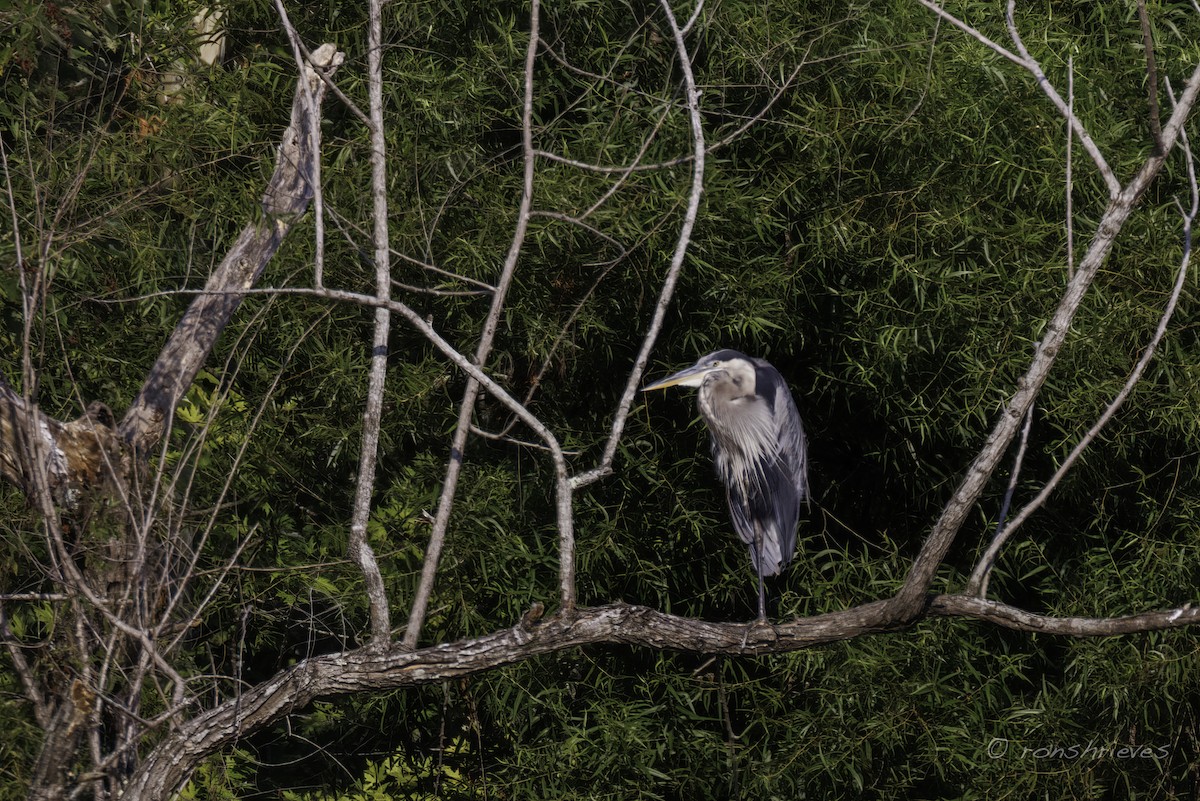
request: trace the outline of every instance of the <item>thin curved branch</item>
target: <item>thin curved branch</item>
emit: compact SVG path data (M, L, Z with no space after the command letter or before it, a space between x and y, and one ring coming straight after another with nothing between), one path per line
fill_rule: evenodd
M704 0L698 0L692 14L684 25L680 29L681 34L686 37L690 32L693 27L698 20L704 8Z
M1025 455L1035 407L1031 404L1026 414L1007 488L998 515L995 533L987 551L971 576L966 589L967 594L985 597L988 577L997 554L1010 535L1006 526L1008 512L1017 487Z
M661 170L685 164L696 159L694 154L680 156L674 159L648 164L642 164L635 162L625 166L598 165L566 157L544 150L538 150L537 155L548 160L592 172L603 174L617 174ZM783 95L807 63L808 49L805 55L772 97L759 110L740 126L730 133L708 146L705 153L711 154L735 141L751 127L761 121L766 114Z
M1023 69L1030 70L1030 65L1026 59L1010 51L981 32L948 12L940 5L932 0L916 0L921 4L941 18L978 41L996 53Z
M1115 198L1121 191L1120 183L1090 135L1068 104L1062 98L1044 73L1039 63L1026 49L1015 23L1015 0L1009 0L1006 11L1006 20L1011 38L1026 62L1026 67L1035 77L1039 86L1059 111L1071 124L1083 147L1097 168L1108 189L1110 198Z
M1190 602L1176 608L1108 618L1082 617L1058 617L1032 613L1014 606L971 596L950 594L934 597L927 608L931 616L973 618L1014 630L1075 637L1106 637L1192 626L1200 623L1200 606L1194 606Z
M1146 63L1146 70L1148 113L1148 119L1152 140L1157 151L1162 151L1160 110L1158 99L1158 79L1152 29L1147 10L1145 0L1137 0L1137 9L1143 40L1143 46Z
M544 441L554 457L556 465L561 460L565 467L564 452L553 433L541 421L482 370L445 340L429 322L408 305L394 299L383 300L371 295L327 288L289 287L268 287L237 291L241 295L293 295L310 297L376 308L385 307L391 312L399 314L427 339L454 364L509 410ZM205 290L175 290L177 291L148 293L142 297L149 297L185 294L213 294Z
M1014 2L1010 0L1007 13L1009 32L1020 54L1013 53L968 24L947 12L932 0L916 0L922 5L990 49L1033 75L1043 91L1059 111L1068 121L1085 150L1092 159L1108 189L1110 199L1115 199L1121 190L1121 186L1099 149L1082 123L1050 83L1038 63L1027 51L1016 28L1013 14Z
M699 108L699 95L683 33L669 5L669 0L661 0L673 34L683 76L691 126L693 147L692 162L692 180L687 207L676 244L648 330L630 373L619 403L601 459L597 466L570 479L572 488L577 489L587 486L610 474L621 435L639 385L665 319L691 240L691 235L697 219L703 187L706 148Z
M495 287L491 285L473 278L457 274L415 258L394 248L389 247L390 256L417 267L435 273L452 280L467 283L476 286L481 290L478 294L491 293L495 291ZM359 253L364 253L364 250L351 234L351 230L362 235L366 234L361 228L338 212L336 208L330 207L330 215L347 243ZM414 287L412 291L425 291ZM394 280L392 284L403 286Z

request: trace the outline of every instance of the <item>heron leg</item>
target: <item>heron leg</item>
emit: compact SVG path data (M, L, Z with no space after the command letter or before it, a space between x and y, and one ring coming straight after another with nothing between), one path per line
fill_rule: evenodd
M767 617L766 610L764 582L761 567L759 567L758 571L758 622L766 622Z
M766 610L764 580L761 553L762 534L760 526L755 525L755 542L751 546L751 556L756 570L758 582L758 623L765 623L767 618Z

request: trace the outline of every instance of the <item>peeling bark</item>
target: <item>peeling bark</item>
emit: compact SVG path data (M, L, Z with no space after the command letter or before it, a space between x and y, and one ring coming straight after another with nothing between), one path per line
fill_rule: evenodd
M110 497L118 495L128 466L116 435L112 412L102 403L92 402L82 416L70 422L62 423L36 411L4 381L0 380L0 474L30 496L34 490L33 470L43 471L54 503L65 509L76 510L84 497L94 494Z
M315 154L311 151L306 93L319 108L327 87L313 67L306 68L305 82L299 82L293 99L291 119L278 150L276 168L262 199L263 218L246 226L225 258L211 275L202 293L193 301L160 354L142 388L120 424L119 433L134 452L144 458L163 436L168 418L208 358L215 343L244 298L244 291L254 286L291 227L307 209L314 192L311 179ZM341 64L345 56L328 43L313 52L310 60L329 77Z
M39 454L56 505L72 509L85 491L98 490L110 497L115 496L115 482L126 482L132 461L121 442L143 461L165 433L168 419L210 354L218 338L244 298L244 291L254 286L287 233L305 211L314 194L310 180L315 154L311 152L306 91L319 106L327 87L313 67L307 68L304 82L298 82L292 105L291 120L278 149L276 168L262 199L263 217L245 227L200 294L184 314L151 369L142 388L118 426L106 406L93 402L81 418L65 424L30 409L24 398L0 379L0 475L30 495L33 487L30 459ZM328 77L340 66L345 56L328 43L312 53L312 61Z
M139 485L134 479L167 432L175 408L210 355L215 343L289 230L305 212L313 196L314 137L309 135L326 88L325 80L345 58L330 44L316 49L294 96L290 121L278 150L276 166L262 199L262 217L248 224L183 316L149 372L145 384L119 424L106 405L94 401L78 419L63 423L42 413L35 402L0 379L0 476L20 488L43 516L50 560L46 578L63 589L69 607L63 618L79 625L62 625L52 647L63 652L34 665L21 657L22 645L9 629L0 609L0 641L8 648L45 732L31 780L30 797L42 801L61 801L91 790L97 798L112 798L136 765L138 749L147 733L179 718L184 706L184 682L166 657L171 645L163 636L171 613L165 602L177 588L157 537L135 511L145 499L130 496ZM154 722L142 718L142 697L148 686L174 688L166 709ZM46 663L62 665L62 674L44 675ZM92 513L108 509L108 525Z

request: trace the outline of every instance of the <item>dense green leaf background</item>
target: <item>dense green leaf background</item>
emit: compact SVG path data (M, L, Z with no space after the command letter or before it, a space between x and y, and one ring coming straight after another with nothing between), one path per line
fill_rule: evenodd
M1030 78L911 1L769 3L711 2L690 38L710 142L724 139L761 111L796 66L796 79L755 125L708 157L704 204L654 370L671 370L721 346L769 357L792 385L810 436L814 494L794 566L772 586L779 618L845 608L890 594L1027 362L1067 278L1064 126ZM614 648L583 649L412 692L323 702L208 765L186 792L188 798L1090 798L1192 798L1200 769L1200 655L1188 630L1088 641L1019 634L965 621L930 621L913 629L771 658L715 658ZM19 1L0 11L0 119L24 255L54 276L30 340L44 409L66 419L96 399L123 410L189 298L171 291L197 287L257 207L294 87L294 62L270 1L246 0L227 9L228 51L220 69L195 69L180 103L158 105L156 78L186 53L190 2L85 1L70 7ZM344 558L369 351L369 312L292 297L249 299L181 409L165 464L191 477L174 499L180 529L210 529L209 568L251 538L232 586L209 608L187 654L189 673L231 677L213 686L227 694L303 657L357 644L367 612L356 568ZM1015 538L992 581L992 596L1046 614L1110 616L1194 600L1200 539L1196 293L1189 284L1163 348L1129 403L1046 506ZM529 9L524 4L436 0L388 4L385 61L392 235L395 251L477 281L494 281L510 237L521 187L520 101ZM550 216L535 217L489 370L559 433L582 469L594 463L659 290L685 203L689 166L634 172L587 221L610 240ZM578 499L580 603L623 601L720 621L753 616L752 570L731 530L690 397L639 398L611 477ZM687 152L689 136L672 41L657 3L580 1L542 7L543 49L535 75L536 146L572 159L614 166L666 161ZM1157 322L1181 255L1181 222L1171 200L1186 197L1182 159L1175 159L1144 200L1094 287L1038 405L1016 501L1030 498L1119 388ZM424 642L460 639L512 624L531 603L557 597L551 467L537 450L473 439ZM464 380L418 333L394 327L380 476L370 534L398 611L413 593ZM1051 81L1065 91L1072 61L1076 109L1122 179L1151 152L1143 46L1134 2L1023 3L1017 21ZM323 122L328 285L371 292L367 134L333 99ZM366 108L363 4L312 2L288 9L305 43L335 42L347 55L338 86ZM38 736L12 675L0 672L0 799L23 797ZM0 582L5 591L39 590L37 522L17 491L4 490ZM1160 73L1180 83L1200 55L1200 18L1188 3L1149 0ZM616 178L540 160L534 208L578 216L612 187ZM488 296L398 292L462 350L472 351ZM999 476L939 575L936 590L958 589L994 524L1007 475ZM8 225L2 238L3 372L16 383L23 344L14 234ZM1078 254L1105 206L1104 184L1076 146L1073 195ZM274 258L263 285L309 285L313 255L310 220ZM1001 4L962 1L950 9L1006 43ZM474 288L395 258L396 282L459 292ZM14 610L22 637L55 636L52 606ZM478 424L501 429L505 410L484 398Z

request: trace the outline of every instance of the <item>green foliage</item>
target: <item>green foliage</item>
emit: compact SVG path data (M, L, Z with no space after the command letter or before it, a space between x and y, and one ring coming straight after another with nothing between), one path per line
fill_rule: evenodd
M842 609L890 594L1028 361L1067 279L1064 125L1029 78L913 3L733 3L708 5L692 36L710 150L700 218L653 370L664 371L723 345L770 357L793 387L810 435L815 493L795 565L771 587L780 618ZM465 680L389 696L324 701L207 764L184 797L232 798L270 792L289 799L464 798L1190 798L1197 765L1197 650L1187 632L1082 641L1015 634L964 621L931 621L910 632L864 638L777 658L716 658L605 647L544 657ZM190 84L184 102L159 106L154 78L186 52L189 3L18 5L0 15L14 33L0 48L0 123L26 260L51 276L32 341L44 409L66 419L97 398L119 410L132 396L190 295L256 210L290 101L295 67L269 2L230 7L227 63ZM242 569L194 590L215 595L185 646L187 672L227 695L307 656L357 645L366 625L360 575L344 554L359 444L370 312L297 298L249 298L178 410L166 455L171 536L204 537L201 574L214 577L236 553ZM396 282L460 294L494 281L510 239L522 178L519 126L528 7L449 1L389 4L385 78L392 236ZM488 370L592 465L655 302L686 198L689 164L616 176L538 160L535 215ZM1200 513L1195 292L1189 292L1143 385L1046 506L1012 542L992 581L992 595L1049 615L1117 615L1192 600ZM753 612L752 571L730 528L690 399L670 395L634 408L612 477L576 499L580 602L628 601L705 619L746 620ZM656 3L547 4L532 108L538 149L601 166L661 163L688 151L690 128L679 99L674 48ZM423 642L441 642L491 632L557 595L552 470L539 451L474 438ZM1148 194L1092 291L1038 405L1017 501L1035 493L1117 391L1155 326L1181 255L1174 198L1186 192L1178 159ZM380 472L369 530L399 622L417 583L464 379L414 331L394 325ZM1143 56L1134 3L1023 3L1017 22L1052 82L1065 88L1071 59L1076 108L1123 181L1149 153ZM325 124L326 285L371 291L367 134L350 112L329 101ZM365 108L365 11L357 4L306 3L289 12L307 44L334 40L348 55L338 87ZM35 518L15 492L4 495L0 590L51 591L36 569L46 559ZM36 739L15 678L1 670L0 801L29 781ZM1150 4L1160 73L1178 81L1200 56L1200 23L1186 4ZM397 291L453 342L471 351L490 296ZM998 476L938 578L937 589L958 589L992 528L1007 476ZM1077 147L1073 167L1076 259L1105 206L1103 182ZM20 380L22 322L16 274L0 274L0 351L8 380ZM271 264L264 285L310 284L312 238L297 230ZM28 603L9 612L13 634L32 644L57 634L54 606ZM1009 41L994 4L949 4L997 41ZM508 413L485 397L476 423L500 431ZM769 103L796 66L801 69L758 123L723 143ZM2 264L17 263L12 232L0 238ZM606 238L571 222L617 186L586 220Z

